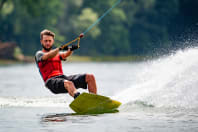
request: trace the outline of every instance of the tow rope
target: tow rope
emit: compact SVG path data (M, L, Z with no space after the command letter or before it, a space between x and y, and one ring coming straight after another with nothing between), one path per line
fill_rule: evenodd
M110 12L111 12L113 8L114 8L119 4L120 4L122 0L119 0L110 8L100 17L90 26L82 33L76 38L73 40L61 46L64 47L65 47L77 41L79 41L77 43L78 49L80 46L80 39L89 31L97 24Z
M102 16L97 19L95 23L94 23L83 32L83 34L85 34L90 30L104 18L108 13L112 11L112 9L116 7L121 1L122 0L118 0L114 5L105 12Z

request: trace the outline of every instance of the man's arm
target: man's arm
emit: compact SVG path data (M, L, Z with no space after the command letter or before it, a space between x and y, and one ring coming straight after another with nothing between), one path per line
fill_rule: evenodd
M71 55L72 55L73 51L72 52L69 48L67 51L60 53L60 55L62 58L64 60Z
M60 55L64 61L68 56L72 55L73 51L79 48L79 46L77 45L72 45L71 47L67 47L69 46L62 48L68 51L61 53L60 54Z
M55 48L57 49L54 49L46 53L42 56L42 60L46 60L54 57L59 53L59 48Z

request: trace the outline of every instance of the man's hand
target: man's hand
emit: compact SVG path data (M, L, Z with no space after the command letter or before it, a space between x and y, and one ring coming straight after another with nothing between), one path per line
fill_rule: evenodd
M64 47L65 46L61 46L60 48L59 46L59 50L68 50L68 46Z
M59 47L59 50L66 50L70 49L70 51L73 51L79 48L78 45L72 45L71 47L65 46L67 47L62 47L64 46Z
M73 51L79 48L78 45L73 45L70 47L70 51Z

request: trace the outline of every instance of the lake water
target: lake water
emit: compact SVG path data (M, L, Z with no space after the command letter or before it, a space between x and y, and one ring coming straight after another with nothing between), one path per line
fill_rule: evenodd
M96 78L98 86L98 94L104 95L123 102L118 113L94 115L70 115L74 112L68 107L73 98L66 94L53 95L48 89L46 89L35 64L0 66L0 132L67 132L65 131L75 132L129 132L198 132L198 77L198 49L194 48L177 52L168 56L164 56L154 60L134 63L130 62L117 62L109 63L111 62L97 63L93 62L87 63L78 63L64 62L63 67L64 73L67 75L79 73L93 73ZM87 92L84 90L80 90L80 92Z

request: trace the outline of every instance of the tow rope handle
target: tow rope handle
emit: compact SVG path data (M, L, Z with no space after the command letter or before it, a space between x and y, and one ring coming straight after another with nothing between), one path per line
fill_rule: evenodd
M84 38L84 33L81 33L78 37L71 41L61 46L63 48L67 47L69 45L77 41L78 41L77 44L78 48L80 48L80 40L83 36Z

